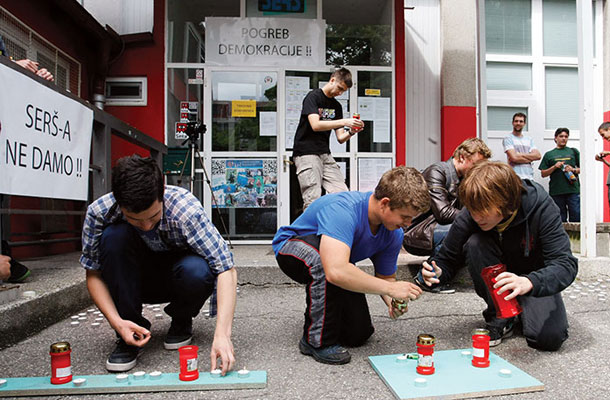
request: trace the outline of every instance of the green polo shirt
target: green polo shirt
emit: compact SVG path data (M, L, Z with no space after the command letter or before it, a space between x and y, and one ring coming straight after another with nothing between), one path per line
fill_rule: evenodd
M539 170L544 170L549 168L559 161L563 161L567 165L579 168L580 166L580 155L578 149L566 147L561 149L556 148L545 153L539 166ZM567 178L562 170L557 169L550 175L549 190L549 194L553 196L554 195L571 194L580 192L580 187L578 179L575 183L570 184Z

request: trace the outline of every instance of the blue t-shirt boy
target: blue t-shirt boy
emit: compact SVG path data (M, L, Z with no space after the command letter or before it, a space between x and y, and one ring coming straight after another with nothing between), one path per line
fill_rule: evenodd
M381 225L375 236L371 231L368 218L368 209L369 201L372 191L367 193L351 191L325 195L313 202L300 217L295 220L292 225L281 227L275 235L272 244L276 257L280 250L289 239L298 236L305 236L313 234L329 236L348 245L351 249L349 261L354 264L369 257L374 265L376 273L385 276L393 275L397 269L397 258L402 244L403 232L401 228L391 231Z

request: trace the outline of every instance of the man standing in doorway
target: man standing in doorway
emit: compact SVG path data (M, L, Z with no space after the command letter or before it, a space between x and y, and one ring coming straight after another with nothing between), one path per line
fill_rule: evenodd
M335 130L338 142L343 143L350 139L356 132L362 129L364 125L361 120L353 118L343 118L343 111L341 105L335 98L343 93L352 86L351 72L345 68L339 68L333 72L328 83L320 89L314 89L304 98L299 124L296 132L293 150L294 161L303 199L303 209L307 208L312 202L321 196L323 187L327 193L334 193L348 190L343 176L337 164L330 153L329 141L331 130ZM345 131L344 127L350 127L349 132Z
M530 136L524 135L522 131L526 123L526 115L522 113L515 113L512 121L513 127L513 131L503 139L503 143L504 151L507 155L508 162L513 168L519 177L523 179L533 179L533 169L532 162L540 160L541 156L540 152L536 147L533 140Z

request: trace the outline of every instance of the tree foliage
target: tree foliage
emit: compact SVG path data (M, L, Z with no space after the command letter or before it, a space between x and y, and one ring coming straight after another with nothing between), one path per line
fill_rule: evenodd
M391 65L391 26L387 25L360 25L338 24L328 24L326 32L326 56L328 64L341 65L364 65L387 66Z

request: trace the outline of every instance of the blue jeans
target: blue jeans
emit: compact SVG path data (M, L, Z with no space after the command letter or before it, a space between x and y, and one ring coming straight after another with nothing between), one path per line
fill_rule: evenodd
M569 222L580 222L580 195L577 193L573 193L571 194L553 195L551 196L559 208L562 222L568 222L568 213L569 215Z
M160 252L154 252L147 246L133 227L126 222L112 224L103 230L100 246L102 278L106 284L120 316L150 330L151 323L142 316L142 303L169 303L164 311L174 319L185 320L196 316L208 297L213 293L215 278L206 260L188 250L179 250Z
M452 224L440 225L442 224L437 224L434 229L433 234L433 250L429 257L434 257L439 252L443 242L448 233L450 229ZM415 279L419 281L421 286L424 284L423 277L420 269Z
M445 238L450 230L452 224L440 225L442 224L437 224L434 229L433 236L433 245L434 247L432 252L431 257L435 256L439 251Z

